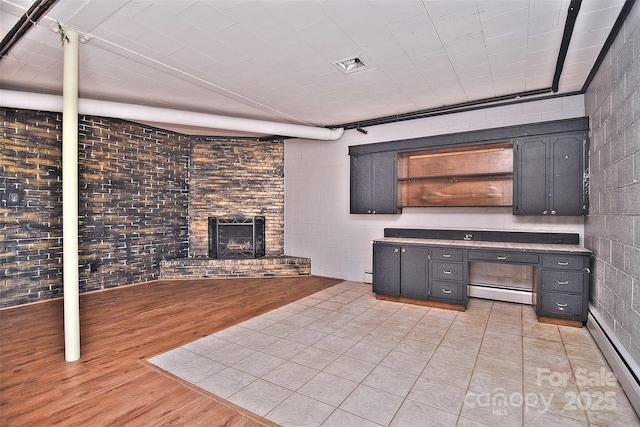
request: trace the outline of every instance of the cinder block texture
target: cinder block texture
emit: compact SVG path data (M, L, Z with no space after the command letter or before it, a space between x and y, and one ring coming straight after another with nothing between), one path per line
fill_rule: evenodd
M595 258L592 285L591 303L602 319L614 332L617 338L636 361L640 362L640 301L637 296L640 288L640 183L639 175L640 143L640 58L640 5L636 2L585 95L586 112L591 119L590 212L585 224L585 245L594 252Z

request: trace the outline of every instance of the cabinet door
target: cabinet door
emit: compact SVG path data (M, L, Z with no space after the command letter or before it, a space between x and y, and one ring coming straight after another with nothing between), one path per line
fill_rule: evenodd
M400 250L398 246L378 243L373 244L373 284L372 289L374 293L390 296L400 296Z
M547 148L549 141L548 137L535 138L519 140L515 142L514 159L514 198L513 211L514 215L543 215L549 211L548 202L549 198L548 175Z
M370 213L373 203L373 187L372 183L373 169L373 156L366 154L364 155L352 155L350 158L351 173L350 180L350 214Z
M583 215L585 211L584 171L583 147L586 142L581 134L574 134L552 138L550 144L550 159L552 175L550 177L550 205L551 213L555 215Z
M401 264L400 275L401 279L400 290L401 297L425 300L428 296L428 249L423 247L416 247L409 246L401 248Z
M397 168L396 161L397 157L395 152L383 152L370 154L352 155L350 159L351 168L350 187L350 214L398 214L397 201Z
M580 216L586 214L587 198L584 182L586 147L586 133L582 132L527 138L516 141L514 153L514 195L513 214L518 215L567 215Z
M376 153L372 155L373 174L372 177L372 190L371 192L373 196L372 213L383 214L394 214L398 213L397 200L397 156L395 152L385 152L383 153Z

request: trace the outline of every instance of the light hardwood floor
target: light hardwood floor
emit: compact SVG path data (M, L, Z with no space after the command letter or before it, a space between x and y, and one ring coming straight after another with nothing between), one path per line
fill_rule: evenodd
M84 294L80 296L81 326L81 359L77 362L64 362L63 303L61 299L0 310L0 426L63 425L67 426L134 425L146 426L159 425L253 426L265 424L264 420L246 414L227 403L167 376L145 361L149 358L332 286L342 280L311 276L291 278L164 280Z

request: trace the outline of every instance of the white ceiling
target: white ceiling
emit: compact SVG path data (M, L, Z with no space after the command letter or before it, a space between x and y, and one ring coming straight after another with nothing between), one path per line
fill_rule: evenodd
M318 126L338 125L551 87L570 0L286 0L282 1L162 0L61 0L0 62L1 88L6 89L62 95L63 50L56 22L89 38L80 45L80 97L239 117ZM559 94L580 91L625 0L583 0L559 85ZM30 6L31 0L0 0L0 36L6 34ZM336 61L356 56L371 66L368 70L345 74L332 64ZM228 131L165 127L193 134L230 135Z

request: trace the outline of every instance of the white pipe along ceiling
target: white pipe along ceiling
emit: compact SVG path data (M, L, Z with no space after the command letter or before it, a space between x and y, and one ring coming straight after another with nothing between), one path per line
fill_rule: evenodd
M333 129L301 125L232 117L203 113L114 102L80 98L78 102L78 114L117 118L135 121L147 121L171 124L193 126L236 131L244 131L261 134L329 141L338 140L344 133L344 128L337 128ZM63 106L62 96L33 93L0 89L0 105L4 107L46 111L62 112Z

